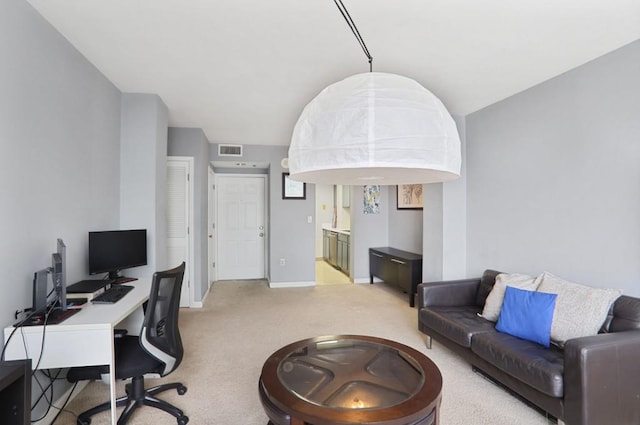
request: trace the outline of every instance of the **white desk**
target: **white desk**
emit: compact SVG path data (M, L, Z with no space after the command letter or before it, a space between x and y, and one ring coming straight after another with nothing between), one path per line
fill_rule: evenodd
M114 328L127 329L134 335L139 334L144 316L141 306L149 297L151 285L151 278L143 278L129 283L135 288L115 304L88 304L77 313L58 324L46 326L44 348L38 369L68 368L76 366L109 365L111 412L111 423L116 425L114 357ZM31 358L34 369L39 359L42 344L43 326L26 326L17 330L6 347L5 360L13 360ZM5 344L14 328L8 326L4 331Z

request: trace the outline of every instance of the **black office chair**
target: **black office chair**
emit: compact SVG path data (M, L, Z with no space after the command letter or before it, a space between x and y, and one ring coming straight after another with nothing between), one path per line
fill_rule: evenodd
M145 405L161 409L173 415L179 425L185 425L190 419L178 408L154 397L157 393L171 389L176 389L179 395L183 395L187 389L182 383L165 384L145 390L144 385L144 374L152 374L167 375L177 368L183 358L183 348L178 326L178 317L181 289L185 266L184 261L180 266L170 270L154 273L149 300L146 304L144 322L139 336L130 336L124 335L115 339L115 379L133 379L126 386L126 395L117 399L116 406L126 406L118 421L118 425L125 425L137 407ZM71 382L101 379L101 375L108 373L108 366L71 367L66 378ZM89 425L91 421L90 417L95 414L110 409L110 403L106 402L80 414L77 421L77 425Z

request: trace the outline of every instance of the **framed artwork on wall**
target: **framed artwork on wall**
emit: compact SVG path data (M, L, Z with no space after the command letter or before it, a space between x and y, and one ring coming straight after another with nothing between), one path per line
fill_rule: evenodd
M380 214L380 185L364 185L363 210L364 214Z
M420 210L423 209L423 184L408 184L406 185L397 185L397 209L416 209Z
M282 199L299 199L303 200L306 199L306 184L303 182L299 182L289 179L289 172L284 172L286 173L282 173Z

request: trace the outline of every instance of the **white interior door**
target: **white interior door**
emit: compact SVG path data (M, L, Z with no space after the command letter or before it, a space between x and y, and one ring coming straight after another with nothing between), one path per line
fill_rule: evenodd
M215 281L217 280L217 270L215 266L216 258L216 240L215 223L216 207L215 184L215 173L209 168L208 183L208 231L207 235L208 239L208 248L209 252L208 257L208 265L209 287Z
M184 261L186 265L182 288L180 303L180 307L189 307L192 299L192 255L193 249L192 236L190 231L192 227L193 191L190 175L192 174L193 158L169 157L167 163L167 258L170 267L176 267Z
M265 213L265 198L266 176L262 175L226 175L216 174L217 231L217 251L218 257L217 268L218 280L259 279L265 277L265 242L266 238Z

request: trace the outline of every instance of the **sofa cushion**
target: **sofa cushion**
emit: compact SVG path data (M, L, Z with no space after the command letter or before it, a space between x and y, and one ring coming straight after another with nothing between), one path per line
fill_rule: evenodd
M630 330L640 330L640 299L638 298L622 295L615 302L612 308L613 312L607 331L610 332L618 332Z
M564 370L563 363L564 359L563 352L555 347L545 348L538 344L503 333L497 332L487 332L474 335L470 349L481 358L503 371L547 395L559 398L563 397L563 376Z
M432 329L460 345L469 348L471 345L471 340L473 335L483 332L495 332L493 323L478 316L479 308L472 306L429 306L431 307L422 308L419 313L419 321L424 325Z
M486 299L494 286L497 275L501 274L503 272L488 269L484 271L482 276L480 280L480 283L476 297L476 304L481 307L485 305Z
M613 289L595 288L567 281L545 271L542 276L542 280L537 290L543 292L557 294L556 308L551 329L551 339L562 347L568 339L597 334L605 321L612 303L620 296L621 291Z
M502 273L498 275L497 274L493 288L487 297L482 312L482 316L486 319L494 322L498 320L503 302L505 291L507 286L534 291L535 291L540 283L539 279L527 275L514 273L512 274Z
M550 333L557 295L519 289L507 286L500 315L496 326L496 330L549 347L550 343Z

